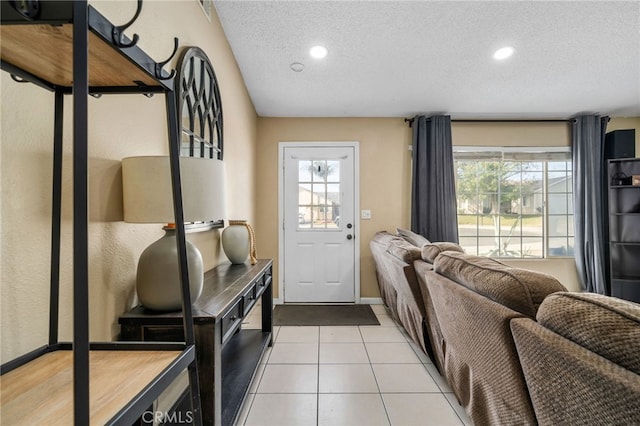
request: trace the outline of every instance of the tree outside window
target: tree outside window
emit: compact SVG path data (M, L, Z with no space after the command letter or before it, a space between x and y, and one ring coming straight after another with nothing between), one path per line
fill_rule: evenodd
M568 205L571 198L571 169L567 151L555 154L505 150L501 152L492 147L492 151L483 150L454 152L456 172L456 187L460 244L469 253L493 257L537 258L573 254L573 233L572 208Z

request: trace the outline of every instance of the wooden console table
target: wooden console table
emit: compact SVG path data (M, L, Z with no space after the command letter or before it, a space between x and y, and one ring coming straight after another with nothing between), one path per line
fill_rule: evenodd
M256 265L233 265L225 263L205 273L203 293L193 306L194 330L203 418L203 423L211 425L232 425L236 419L260 360L266 348L272 344L272 260L259 260ZM158 313L139 306L119 317L122 340L151 341L184 341L182 312ZM262 330L242 329L241 325L244 318L255 304L261 296L262 310Z

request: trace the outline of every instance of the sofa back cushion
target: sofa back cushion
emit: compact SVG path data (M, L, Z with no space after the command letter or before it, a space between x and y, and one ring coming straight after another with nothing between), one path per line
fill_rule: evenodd
M445 251L454 251L464 253L464 250L458 244L449 242L434 242L422 246L421 255L421 259L429 263L433 263L436 257L441 253Z
M375 233L371 241L382 245L387 246L391 241L399 239L399 237L390 233L386 231L380 231Z
M447 251L440 254L434 261L434 271L466 287L507 307L535 319L536 313L541 303L549 294L560 291L566 291L565 287L553 277L544 273L511 267L491 258L475 256L451 251Z
M408 242L404 239L396 235L391 234L386 231L380 231L375 234L371 241L372 244L378 244L382 251L407 264L412 264L414 260L420 259L421 253L420 248Z
M421 247L425 244L430 242L428 239L421 235L407 229L397 228L398 235L410 243L417 247Z
M387 248L387 252L391 255L404 262L412 265L414 260L420 259L421 253L421 249L410 243L400 238L396 238L398 239L391 240Z
M557 333L579 345L635 373L640 375L640 305L623 300L591 293L567 293L551 294L540 306L536 318L541 325Z

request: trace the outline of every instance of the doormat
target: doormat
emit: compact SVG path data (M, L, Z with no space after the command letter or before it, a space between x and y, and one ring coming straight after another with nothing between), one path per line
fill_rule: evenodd
M296 305L276 305L273 312L273 325L280 326L343 326L366 325L380 325L379 321L370 306L366 304L344 305Z

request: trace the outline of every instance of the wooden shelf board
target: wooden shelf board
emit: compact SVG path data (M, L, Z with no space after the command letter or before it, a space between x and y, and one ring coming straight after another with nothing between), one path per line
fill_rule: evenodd
M74 27L70 24L58 26L35 24L31 25L0 25L0 38L2 42L2 48L1 52L2 60L26 71L46 81L62 87L71 87L73 79L72 65L73 39L72 32ZM115 49L93 33L89 31L89 85L96 87L133 87L138 86L134 81L140 81L149 86L158 86L157 81L135 65Z
M59 350L44 355L0 377L0 392L2 419L2 424L27 424L68 425L73 423L73 352L66 350ZM90 402L91 424L104 424L109 420L180 355L180 351L116 351L99 350L90 352Z

